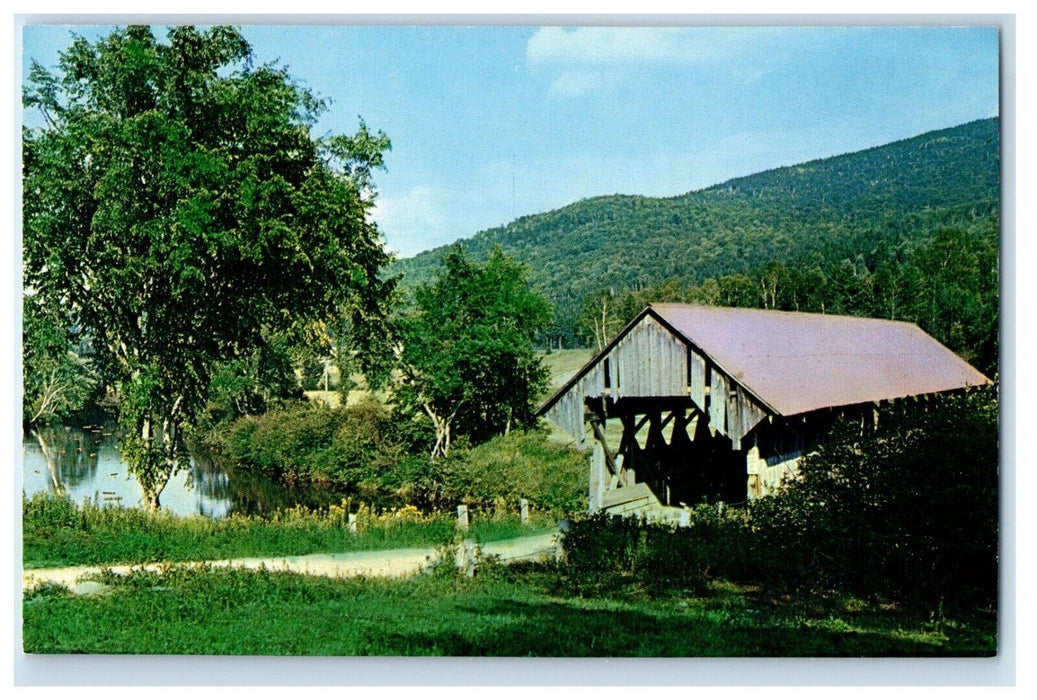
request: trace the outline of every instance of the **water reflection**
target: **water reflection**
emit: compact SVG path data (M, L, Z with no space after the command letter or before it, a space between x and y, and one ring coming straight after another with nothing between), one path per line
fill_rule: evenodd
M98 466L98 454L107 439L109 447L114 444L111 432L105 435L103 430L85 431L57 428L42 428L32 432L32 436L42 455L53 488L57 489L59 484L64 484L68 487L74 487L85 481L96 479Z
M43 429L23 436L23 491L28 497L42 491L54 493L63 489L76 503L88 499L101 504L141 506L143 502L141 490L121 459L117 437L109 427L88 425L83 430L72 428ZM348 495L344 491L310 486L293 487L258 474L244 473L218 461L207 451L201 450L192 455L190 467L173 476L159 497L163 509L181 515L197 514L221 519L232 513L258 515L297 505L320 507L339 502Z

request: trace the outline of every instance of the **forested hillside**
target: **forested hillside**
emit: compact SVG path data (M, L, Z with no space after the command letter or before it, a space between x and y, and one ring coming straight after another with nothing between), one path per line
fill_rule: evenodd
M997 258L999 230L999 120L994 117L867 150L763 172L672 198L619 195L586 199L547 213L523 217L503 227L482 231L462 244L478 260L496 246L531 266L534 285L550 299L556 312L548 343L569 345L594 344L594 317L602 317L602 302L607 303L606 324L621 323L634 306L662 299L889 317L914 321L988 373L997 370ZM444 252L440 248L396 263L390 271L402 274L404 291L427 280Z

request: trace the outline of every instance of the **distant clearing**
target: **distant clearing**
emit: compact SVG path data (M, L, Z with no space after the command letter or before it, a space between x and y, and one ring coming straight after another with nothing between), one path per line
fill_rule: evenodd
M550 373L550 390L551 394L558 389L591 359L595 355L595 350L584 348L556 350L542 356L545 365Z

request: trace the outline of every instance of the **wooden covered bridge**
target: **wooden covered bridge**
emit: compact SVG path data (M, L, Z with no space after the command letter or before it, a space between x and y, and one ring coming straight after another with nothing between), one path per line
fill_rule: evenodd
M841 413L871 409L883 402L952 391L988 383L988 379L912 323L818 314L655 303L643 311L542 406L538 412L573 437L578 449L593 445L589 485L590 511L635 512L659 519L679 519L682 508L706 500L739 503L774 491Z

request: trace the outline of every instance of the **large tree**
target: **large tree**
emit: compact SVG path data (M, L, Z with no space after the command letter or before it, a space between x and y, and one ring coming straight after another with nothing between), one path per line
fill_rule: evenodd
M23 380L23 427L35 431L39 427L60 419L66 419L81 411L94 394L97 382L94 371L67 319L42 305L35 296L28 295L23 298L22 358Z
M141 485L147 506L156 507L167 479L188 460L183 437L205 403L214 368L253 352L273 330L304 337L306 330L342 309L352 318L355 332L375 336L391 283L380 281L377 273L388 257L368 216L372 196L370 174L390 144L384 134L370 132L361 121L358 133L317 138L311 132L326 105L276 65L254 66L251 48L235 28L172 27L163 43L148 27L130 26L93 43L77 36L53 73L34 63L24 94L24 104L42 126L23 129L24 286L39 303L58 310L90 337L99 367L118 392L126 458Z
M397 395L401 403L427 415L435 429L435 443L431 451L431 459L448 454L452 438L461 434L477 442L509 430L513 426L527 426L534 421L535 406L547 385L547 373L535 351L534 340L550 323L550 308L545 299L531 290L526 268L506 256L498 247L491 252L485 264L475 263L460 247L454 247L443 257L443 264L430 284L419 287L415 293L415 310L401 320L400 371Z

